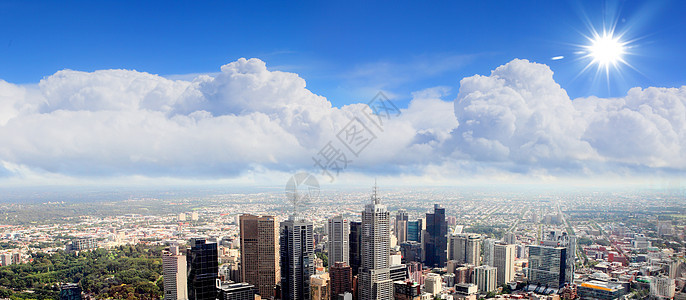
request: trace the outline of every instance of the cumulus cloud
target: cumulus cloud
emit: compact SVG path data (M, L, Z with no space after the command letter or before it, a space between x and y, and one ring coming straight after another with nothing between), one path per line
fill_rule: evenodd
M495 69L490 76L474 76L463 79L454 109L460 125L453 133L455 150L479 161L498 161L510 163L515 168L526 167L523 169L541 168L545 169L570 168L575 171L609 162L636 166L686 168L686 161L681 153L685 150L686 87L669 89L665 88L631 89L626 97L609 99L593 97L571 100L565 91L553 80L553 73L548 66L517 59Z
M306 155L312 146L319 143L325 128L330 129L332 120L347 118L343 112L333 108L323 97L315 95L305 88L305 82L295 74L268 71L263 61L241 59L222 67L222 72L215 77L201 76L192 81L176 81L145 73L125 70L103 70L90 73L64 70L41 81L36 91L27 93L27 88L2 82L0 86L0 106L3 110L0 116L0 160L28 166L49 172L76 175L125 175L132 174L186 176L201 176L234 175L258 165L274 168L287 168L301 166L307 159Z
M302 169L314 171L312 157L329 141L336 142L336 135L366 104L353 104L334 108L327 99L308 90L304 79L293 73L269 71L260 59L240 59L221 67L221 73L200 75L191 80L174 80L131 70L103 70L92 72L60 71L33 86L22 86L0 81L0 177L15 177L25 173L81 177L138 176L188 178L214 178L243 176L247 173L269 170L280 173ZM686 159L681 154L686 148L686 86L679 89L656 88L632 89L624 98L604 99L592 97L572 100L553 78L553 73L547 66L522 60L515 60L497 68L488 76L477 75L462 79L456 101L444 101L451 87L436 87L414 93L409 106L401 109L401 115L385 122L376 139L361 155L353 157L348 172L433 177L440 173L461 176L525 173L546 176L562 172L583 173L604 169L596 166L627 166L645 169L664 168L686 169Z

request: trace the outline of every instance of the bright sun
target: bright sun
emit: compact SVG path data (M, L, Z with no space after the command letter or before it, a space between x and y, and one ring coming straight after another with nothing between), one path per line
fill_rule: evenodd
M592 37L588 37L589 44L581 47L586 51L582 51L585 53L584 57L591 60L584 70L596 64L598 72L604 71L609 78L610 69L619 69L621 65L629 65L624 59L625 54L627 54L627 46L628 42L621 41L621 35L616 35L614 30L605 31L601 34L594 31Z
M602 67L607 67L610 65L616 66L617 62L623 61L622 57L625 52L624 43L621 42L618 37L614 37L610 34L604 34L601 36L595 36L591 43L591 45L587 46L589 53L595 63Z

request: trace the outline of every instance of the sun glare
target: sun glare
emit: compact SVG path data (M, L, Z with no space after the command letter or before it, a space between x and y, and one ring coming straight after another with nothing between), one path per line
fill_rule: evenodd
M624 33L619 34L614 30L614 26L610 29L599 32L592 28L592 34L586 38L589 42L585 45L578 45L581 49L580 54L582 54L581 59L586 60L587 64L579 74L580 75L592 67L596 66L596 75L604 74L609 86L610 78L610 73L615 73L621 76L622 69L625 66L635 70L635 68L629 64L625 58L628 55L632 55L630 41L623 40Z
M618 37L615 37L610 34L604 34L601 36L595 36L591 43L591 45L587 46L589 56L592 58L593 62L597 64L601 67L607 68L611 65L616 66L618 62L622 62L625 51L624 43L621 42Z

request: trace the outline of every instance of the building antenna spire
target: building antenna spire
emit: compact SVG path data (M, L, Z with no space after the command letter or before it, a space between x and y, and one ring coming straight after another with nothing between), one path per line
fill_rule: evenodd
M372 201L373 199L373 204L380 204L380 201L378 197L378 192L377 181L375 177L375 182L373 192Z

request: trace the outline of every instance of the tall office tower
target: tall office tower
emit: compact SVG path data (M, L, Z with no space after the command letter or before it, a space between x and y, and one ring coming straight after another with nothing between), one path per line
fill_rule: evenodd
M413 262L421 262L422 252L422 248L420 243L412 241L407 241L400 244L400 246L402 257L402 263Z
M567 239L567 245L566 243L567 251L566 249L567 258L565 274L566 274L565 280L570 284L574 282L574 275L576 268L576 249L577 245L576 236L570 235Z
M348 263L350 262L349 257L350 247L349 243L350 229L349 221L341 216L337 216L328 220L328 260L331 265L337 262L343 262Z
M516 250L515 245L511 244L495 244L494 249L494 263L492 266L497 268L497 284L500 285L514 281L515 270L514 272L515 250Z
M433 296L435 296L439 294L442 290L442 280L440 275L435 273L430 273L426 275L424 287L425 285L425 292L429 293Z
M566 279L567 261L566 248L562 247L552 247L531 245L528 246L529 252L529 266L527 269L527 277L530 284L535 284L540 286L545 285L552 288L558 288L564 285Z
M217 295L218 267L218 255L216 243L207 243L206 238L192 238L190 241L190 248L187 255L187 269L188 275L187 280L189 300L215 300Z
M541 242L544 246L557 247L565 247L567 248L566 252L567 258L565 274L566 275L565 280L567 282L572 283L574 279L575 266L576 258L576 246L577 248L576 236L567 234L568 232L561 230L554 230L546 233L543 240Z
M415 221L408 221L406 226L407 230L407 234L406 239L408 241L412 241L420 243L422 242L421 235L421 234L424 229L425 228L422 228L423 223L422 219L419 219Z
M332 266L330 267L329 271L331 283L331 292L332 298L338 295L343 294L346 292L352 292L352 269L347 263L343 262L337 262Z
M239 219L240 224L241 264L241 275L242 281L251 284L257 288L257 293L266 298L273 296L275 287L281 279L280 273L279 254L279 236L278 219L274 216L258 216L247 214L242 214Z
M408 221L408 215L406 211L400 208L396 214L394 230L395 235L397 238L398 245L399 244L406 241L408 237L407 231Z
M362 223L355 221L351 221L350 224L349 247L350 245L349 258L350 262L349 263L351 267L353 276L359 275L359 270L361 266L361 243Z
M375 187L374 192L371 198L372 203L366 205L362 215L361 253L362 253L358 285L359 300L388 300L393 298L393 286L390 277L390 214L385 205L381 204Z
M474 269L474 279L479 291L485 293L496 290L497 284L496 286L497 277L497 270L495 267L487 266L479 266Z
M483 240L483 264L485 265L494 266L494 248L496 241L497 240L490 238L488 238Z
M468 233L451 235L450 240L450 249L448 257L451 260L455 260L459 264L471 264L477 266L479 265L481 248L481 238L480 234Z
M180 254L178 250L179 250L177 245L173 245L169 247L169 252L165 251L162 257L163 266L164 300L188 300L187 283L187 266L186 257Z
M424 237L425 261L425 265L432 267L444 267L447 260L447 247L448 243L447 232L447 225L445 213L445 209L436 203L434 206L434 213L426 213L426 237Z
M572 283L574 278L575 267L576 257L576 236L570 235L564 230L553 230L546 233L543 240L541 242L544 246L557 247L567 247L566 253L567 257L566 268L565 272L566 276L565 278L566 282Z
M314 274L315 270L314 265L314 254L313 223L292 215L289 219L281 223L280 245L281 281L281 300L289 300L310 299L310 276Z
M333 299L330 293L331 289L330 288L330 279L328 273L324 273L319 275L312 275L310 281L311 282L310 287L310 293L311 297L308 299L315 300L329 300Z

